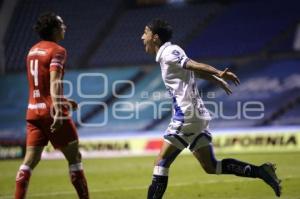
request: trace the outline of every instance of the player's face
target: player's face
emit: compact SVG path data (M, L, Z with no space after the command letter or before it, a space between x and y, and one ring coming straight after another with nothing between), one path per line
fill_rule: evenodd
M146 26L144 30L144 32L141 38L143 41L143 45L144 43L146 53L153 54L155 54L156 53L155 48L154 36L152 32L149 28L149 27Z
M63 40L65 35L66 29L66 24L65 26L64 22L60 16L57 16L57 20L60 22L60 26L57 31L57 36L59 40Z

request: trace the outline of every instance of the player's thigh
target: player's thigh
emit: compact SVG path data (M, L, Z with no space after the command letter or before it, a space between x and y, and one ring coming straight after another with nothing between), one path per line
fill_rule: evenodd
M198 150L193 151L193 154L207 173L213 173L215 172L216 164L217 163L215 157L213 150L213 148L212 144L208 144L210 145L207 145L197 149Z
M38 163L40 161L42 152L45 145L47 145L48 141L48 137L47 136L43 130L43 122L40 120L29 120L27 121L26 130L26 151L23 163L33 169Z
M29 147L40 147L45 146L48 144L48 140L49 140L47 135L44 131L44 124L42 120L29 120L27 121L26 130L26 146Z
M50 128L47 129L47 133L49 137L49 139L54 148L59 149L65 148L66 147L72 143L76 141L78 141L78 136L76 128L74 122L71 120L73 119L65 119L67 120L63 120L63 124L61 128L57 131L55 133L51 133Z
M34 169L39 162L41 158L42 153L44 148L43 146L28 146L27 148L26 146L26 151L24 159L23 164L28 166L32 169Z
M172 120L169 125L165 133L164 138L167 142L171 143L178 148L183 150L183 149L188 147L191 151L193 151L209 143L211 139L211 136L208 130L208 125L209 121L205 120L200 120L196 122L190 123L185 123L178 121L176 121ZM207 138L202 138L205 137Z
M156 165L167 167L169 167L176 158L180 153L182 150L176 147L170 143L166 141L164 141L162 146L161 147L160 151L156 159L155 164Z

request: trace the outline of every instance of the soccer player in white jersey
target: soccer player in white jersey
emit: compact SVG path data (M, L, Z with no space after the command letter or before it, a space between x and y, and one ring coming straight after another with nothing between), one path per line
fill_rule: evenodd
M275 171L275 166L270 163L265 163L259 166L229 158L217 160L213 151L212 138L208 126L210 120L212 120L199 95L196 84L196 78L202 78L213 82L225 90L226 94L231 94L231 90L226 80L231 81L237 85L239 84L239 80L236 75L227 69L221 71L207 64L199 63L188 58L183 49L178 46L171 43L170 40L172 36L172 28L166 21L159 19L155 19L146 25L144 32L141 38L145 47L146 52L156 56L156 62L160 63L163 81L173 100L173 115L170 123L164 135L164 141L159 154L155 162L152 182L148 189L148 199L161 199L167 187L169 167L184 148L188 148L199 162L205 171L209 174L231 174L244 177L259 178L272 187L277 197L281 196L281 190L280 181L277 177Z

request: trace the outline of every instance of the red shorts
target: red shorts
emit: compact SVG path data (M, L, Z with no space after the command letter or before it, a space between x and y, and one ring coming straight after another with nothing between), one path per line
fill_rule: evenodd
M27 146L45 146L49 143L47 142L50 141L54 148L59 149L57 148L62 148L66 146L71 142L77 140L78 140L78 136L76 128L72 120L70 119L63 120L63 124L61 128L53 134L50 130L50 126L52 125L53 120L54 119L50 118L49 119L31 120L27 120L27 133L26 142Z

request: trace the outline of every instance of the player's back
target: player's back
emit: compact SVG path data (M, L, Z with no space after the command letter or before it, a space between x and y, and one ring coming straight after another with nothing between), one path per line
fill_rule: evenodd
M65 61L66 53L65 49L54 42L48 41L40 41L35 45L31 48L27 56L27 73L29 89L29 101L26 119L29 120L44 118L50 118L50 109L52 105L52 101L50 91L50 71L59 69L60 67L63 72L63 65Z

